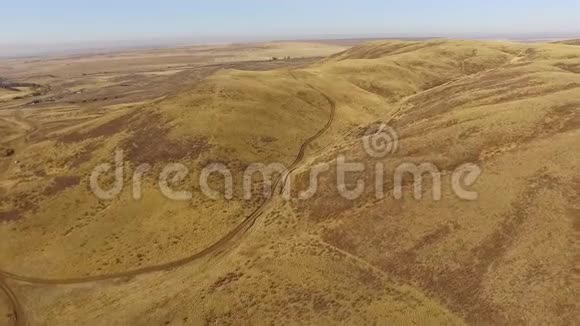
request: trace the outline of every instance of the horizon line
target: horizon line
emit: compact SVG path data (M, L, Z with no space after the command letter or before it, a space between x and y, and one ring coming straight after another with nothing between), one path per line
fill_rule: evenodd
M104 52L108 53L122 51L148 49L158 49L178 47L213 45L289 42L304 42L331 41L396 39L403 40L451 39L480 40L528 41L532 42L554 41L580 38L580 32L551 32L531 33L480 33L428 34L399 34L389 33L367 34L322 34L283 36L265 36L261 35L253 36L185 36L117 39L103 40L40 42L4 43L0 42L0 59L12 59L41 57L65 55L79 55L84 54L88 55L94 52Z

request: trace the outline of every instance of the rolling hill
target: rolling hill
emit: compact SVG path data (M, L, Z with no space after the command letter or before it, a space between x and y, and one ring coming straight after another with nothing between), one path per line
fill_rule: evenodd
M576 315L580 171L580 48L566 44L434 40L426 41L374 41L342 51L310 64L264 70L218 68L164 96L139 102L77 109L64 104L47 110L13 110L1 120L8 140L4 145L19 149L14 156L0 161L0 238L0 279L14 292L23 320L32 324L268 324L272 323L297 324L574 324ZM413 199L413 184L405 179L402 199L394 199L392 173L403 164L430 163L440 171L443 181L441 200L430 199L436 185L427 181L422 200ZM113 161L117 149L124 150L126 188L111 201L95 198L88 183L96 165ZM205 197L197 181L205 166L218 163L230 170L235 185L231 200ZM253 198L246 200L241 186L246 168L254 163L280 163L287 169L275 175L275 191L263 194L259 178L252 185ZM398 150L380 158L369 156L363 145L367 133L383 123L396 130ZM180 201L168 199L159 191L158 178L165 166L178 163L188 167L188 177L173 183L175 189L192 191L191 198ZM350 188L359 180L369 186L354 200L344 198L337 189L338 160L341 156L363 164L365 171L345 179ZM470 190L478 192L477 200L461 200L451 189L453 171L469 162L484 171ZM318 191L306 201L297 197L308 188L311 169L326 164L330 170L320 175ZM150 164L142 183L142 199L132 199L130 178L140 164ZM376 198L377 163L387 171L380 184L386 191L384 198ZM280 193L288 175L291 180L293 198L286 201ZM211 179L213 189L219 189L224 181Z

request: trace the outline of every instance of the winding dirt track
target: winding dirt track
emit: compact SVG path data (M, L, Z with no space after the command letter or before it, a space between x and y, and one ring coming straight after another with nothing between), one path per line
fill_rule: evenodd
M308 87L321 94L328 102L330 106L330 113L329 118L325 125L315 134L303 142L295 159L285 172L278 176L273 184L272 190L259 207L257 208L236 227L223 237L213 244L203 250L192 255L179 260L158 265L150 266L130 271L85 277L62 279L48 279L18 275L4 270L0 268L0 288L11 301L15 325L25 325L23 310L16 296L8 286L6 282L8 279L30 284L47 285L64 285L79 284L125 278L129 278L141 275L174 269L204 258L220 253L228 249L233 244L233 240L240 238L248 232L253 227L268 205L275 197L278 193L276 190L281 183L283 190L287 181L287 177L296 170L304 158L308 146L325 133L330 127L335 119L336 107L336 102L326 94L307 82L304 82ZM288 71L294 79L299 80L292 71Z

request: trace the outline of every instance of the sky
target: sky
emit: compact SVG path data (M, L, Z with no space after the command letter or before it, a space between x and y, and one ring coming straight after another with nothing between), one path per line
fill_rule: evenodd
M381 0L207 0L190 1L168 0L103 0L95 1L63 0L0 0L0 45L13 44L27 45L117 41L137 41L179 39L204 42L220 41L267 40L310 38L396 36L426 36L481 37L503 35L557 36L563 34L580 36L580 0L502 0L445 0L433 1L403 0L399 1Z

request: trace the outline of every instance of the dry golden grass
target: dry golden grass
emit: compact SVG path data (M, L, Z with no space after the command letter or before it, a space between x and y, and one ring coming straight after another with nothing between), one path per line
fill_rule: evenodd
M396 278L417 286L461 316L469 323L504 324L522 323L555 324L571 324L575 321L577 281L574 276L578 251L575 243L578 221L577 211L579 159L575 150L580 144L578 134L580 111L580 75L560 67L564 62L573 63L580 61L580 52L571 47L550 45L513 45L510 56L499 55L473 74L458 77L452 82L404 99L395 114L383 119L397 128L402 139L400 152L383 161L389 172L402 162L434 162L441 170L450 171L465 162L478 162L485 172L477 186L479 200L473 203L457 200L451 192L443 193L443 201L388 200L376 202L371 193L354 203L343 199L334 190L335 179L329 175L315 198L307 202L296 204L295 213L313 223L312 229L319 228L323 239L341 249L357 255ZM369 161L361 147L348 143L337 150L355 161ZM400 55L392 56L365 61L365 66L374 65L383 60L400 62ZM319 160L336 157L335 149ZM460 48L473 43L460 42L451 46ZM384 189L393 189L392 181L388 181ZM483 44L494 49L500 49L496 44ZM372 168L375 162L371 160L366 167ZM366 183L375 179L367 174ZM364 48L353 51L358 55Z
M308 65L288 63L246 63L173 72L184 54L234 62L290 53L331 54L332 47L308 44L277 44L209 49L181 49L172 54L153 51L100 58L94 69L114 69L100 85L93 76L78 76L68 84L64 79L45 98L61 94L55 101L13 110L20 102L4 103L0 110L0 132L17 151L14 157L0 160L0 238L0 268L15 274L50 279L96 276L139 269L179 260L208 248L243 221L263 198L245 202L238 187L233 201L205 199L194 179L207 162L222 162L232 169L238 186L244 167L254 162L291 164L303 142L327 123L333 102L337 108L331 127L310 146L294 178L299 189L305 187L309 170L316 163L333 163L339 153L369 166L361 178L368 184L375 182L371 167L378 163L363 151L360 138L367 128L383 121L396 128L401 138L400 151L381 160L390 172L402 162L432 162L445 172L442 201L413 200L409 188L403 200L376 200L370 189L357 201L346 201L337 193L335 173L323 173L319 192L311 200L286 202L275 195L254 225L218 249L188 264L161 271L80 284L37 284L8 280L32 324L142 324L193 325L230 324L546 324L569 325L577 321L577 293L579 157L580 49L571 45L435 40L424 42L370 42ZM111 161L116 148L123 148L133 170L139 163L151 163L157 172L165 163L178 162L190 167L194 177L177 186L194 191L193 200L181 203L165 199L157 189L154 172L145 180L144 200L134 202L128 189L115 201L98 201L87 187L89 173L99 163ZM479 164L485 172L475 186L480 198L472 203L457 199L450 190L448 173L467 161ZM73 59L77 64L97 61L91 57ZM157 72L144 72L154 65L167 67ZM155 92L150 86L162 82L169 83ZM128 97L123 88L142 92ZM127 75L127 69L144 73L139 76ZM392 179L386 179L385 189L392 189ZM125 69L128 60L136 64Z

